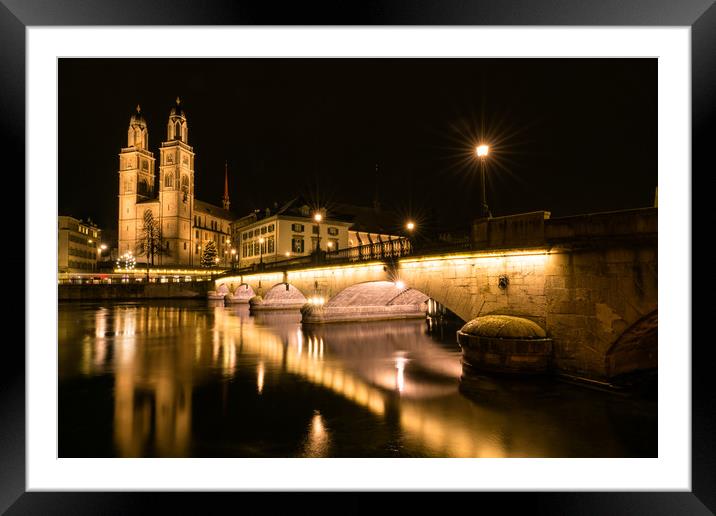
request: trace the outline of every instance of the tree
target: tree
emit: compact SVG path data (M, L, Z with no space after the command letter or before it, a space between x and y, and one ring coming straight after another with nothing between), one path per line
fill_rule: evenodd
M163 244L159 222L154 219L152 211L148 209L144 211L143 220L142 235L137 248L137 255L147 257L147 264L154 266L154 260L155 256L160 256L168 254Z
M204 246L202 250L201 259L201 265L204 267L211 267L216 265L216 261L218 253L217 249L216 244L213 240L209 240Z

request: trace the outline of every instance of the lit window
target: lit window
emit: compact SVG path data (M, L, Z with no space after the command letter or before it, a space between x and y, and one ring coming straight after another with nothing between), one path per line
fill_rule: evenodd
M293 238L292 241L292 252L297 253L303 253L304 251L304 239L299 237L300 238Z

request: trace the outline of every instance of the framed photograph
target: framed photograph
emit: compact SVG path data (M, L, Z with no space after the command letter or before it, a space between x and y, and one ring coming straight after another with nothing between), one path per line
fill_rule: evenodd
M3 0L0 10L3 126L16 189L26 191L25 348L11 346L2 368L0 508L10 514L111 513L152 512L166 502L166 491L421 491L501 492L499 503L514 510L523 505L549 513L708 514L716 508L712 390L706 382L709 347L692 347L691 170L714 168L707 131L713 126L716 9L706 0L666 6L644 1L603 4L540 2L362 6L353 12L315 5L278 12L243 4L207 7L190 1L167 9L163 4L18 1Z

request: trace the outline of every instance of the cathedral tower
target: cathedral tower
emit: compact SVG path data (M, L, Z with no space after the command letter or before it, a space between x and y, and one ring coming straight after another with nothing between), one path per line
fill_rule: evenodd
M119 210L118 229L119 251L120 255L130 251L135 253L138 235L137 204L154 198L155 166L155 159L152 152L148 151L148 127L138 104L135 113L131 116L128 129L127 147L121 149L119 156Z
M161 231L166 253L163 259L163 264L189 264L191 260L191 220L194 207L194 161L195 155L192 148L188 143L188 126L186 116L178 96L175 105L171 108L167 124L167 139L161 144L160 153L159 198Z

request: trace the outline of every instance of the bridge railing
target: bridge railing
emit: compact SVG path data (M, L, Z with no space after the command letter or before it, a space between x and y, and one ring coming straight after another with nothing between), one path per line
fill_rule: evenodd
M326 262L344 261L349 262L367 260L377 260L395 258L410 255L412 251L412 245L409 239L397 239L389 241L377 242L328 252L324 253Z
M237 268L227 271L224 275L235 275L250 274L264 271L281 270L304 267L308 265L318 265L352 263L363 261L396 259L403 257L446 252L452 252L473 249L470 241L422 243L418 245L407 239L397 239L389 241L379 242L327 252L323 251L309 255L262 263L255 263L247 267Z

